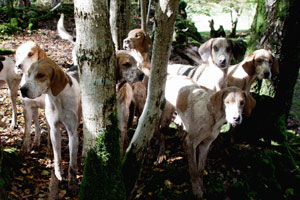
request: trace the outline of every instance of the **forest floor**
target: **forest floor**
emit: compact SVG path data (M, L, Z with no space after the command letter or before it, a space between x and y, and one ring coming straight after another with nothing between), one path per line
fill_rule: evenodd
M260 165L255 162L255 158L250 156L262 151L261 147L246 145L248 144L231 144L228 139L229 135L225 135L215 142L214 147L210 152L204 176L204 181L207 188L206 195L206 199L237 199L245 194L240 194L242 189L249 194L244 198L257 197L258 191L266 191L260 188L254 189L255 181L251 180L247 183L243 182L245 179L244 174L252 175L259 172L263 172L258 166L264 168L264 163ZM156 162L156 157L158 150L158 144L153 140L144 164L141 177L138 182L133 199L193 199L187 168L187 162L181 145L180 134L175 128L170 128L166 135L166 160L160 164ZM44 113L40 109L40 123L42 127L42 131L41 146L27 155L22 156L18 156L19 162L15 163L17 167L13 169L13 177L7 191L10 199L47 199L48 191L52 168L52 157L47 157L46 153L47 149L47 136L48 132ZM48 21L39 23L40 28L33 32L26 31L9 37L0 36L0 48L15 50L21 44L27 41L32 40L38 43L46 52L47 56L51 58L60 66L66 68L72 66L72 58L71 54L73 46L67 41L60 39L56 31L56 26L58 18ZM3 88L0 92L0 115L4 117L1 119L7 123L6 127L0 128L1 144L7 151L13 151L20 152L24 130L23 105L19 95L17 102L18 114L18 127L10 131L9 126L11 118L11 106L9 101L7 88ZM62 150L64 174L65 178L60 184L59 199L77 199L77 195L73 196L68 192L66 179L68 164L68 138L64 131L62 139ZM297 116L299 107L293 107L294 114L289 119L288 129L295 134L295 137L299 137L300 132L299 119ZM293 186L294 181L290 185L284 187L284 196L288 198L293 196L296 192L297 185ZM65 28L74 34L74 20L68 17L65 21ZM77 177L79 184L82 178L83 169L83 165L79 164ZM262 187L273 187L275 181L263 180L265 185ZM266 170L276 164L268 163ZM299 99L300 91L297 90L296 98ZM79 128L80 135L82 140L82 130ZM220 153L215 149L223 149ZM274 189L270 192L278 191ZM80 157L77 162L80 163ZM274 174L269 176L273 178Z

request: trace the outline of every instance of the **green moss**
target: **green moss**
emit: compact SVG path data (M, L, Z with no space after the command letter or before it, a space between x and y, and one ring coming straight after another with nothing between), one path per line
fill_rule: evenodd
M277 16L280 20L284 20L286 18L288 7L289 9L289 1L283 0L278 1L274 2L276 3L277 13L276 11Z
M121 200L126 198L125 189L121 172L120 147L119 141L120 135L120 131L118 127L118 123L116 114L114 112L109 118L113 125L108 126L105 131L101 133L97 139L97 145L88 151L85 161L85 167L82 181L80 190L79 199L84 200L99 200L103 199L117 200Z

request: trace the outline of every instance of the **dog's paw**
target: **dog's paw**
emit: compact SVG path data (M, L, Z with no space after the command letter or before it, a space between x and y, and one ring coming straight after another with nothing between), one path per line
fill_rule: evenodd
M23 143L21 148L21 152L24 154L26 154L30 153L31 149L30 138L29 139L25 139Z
M35 136L34 138L33 147L39 147L40 145L40 137L39 136Z

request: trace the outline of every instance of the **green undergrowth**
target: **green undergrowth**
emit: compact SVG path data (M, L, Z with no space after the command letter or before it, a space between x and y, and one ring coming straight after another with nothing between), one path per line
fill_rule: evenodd
M85 160L85 165L83 177L80 190L79 199L84 200L102 200L100 199L120 200L125 199L125 189L121 172L120 149L119 139L120 137L120 131L117 125L118 124L116 115L113 115L109 118L113 125L108 126L104 132L99 135L96 146L88 151Z
M11 50L5 49L0 48L0 55L10 55L15 53L15 52Z
M43 7L35 6L34 4L30 6L32 7L27 7L15 8L11 11L10 12L6 6L2 7L0 7L0 14L2 17L0 18L4 20L4 22L0 24L0 35L10 35L14 34L18 32L21 32L26 29L31 31L36 29L37 28L38 28L40 22L45 22L45 20L49 20L54 18L58 18L61 12L62 13L69 14L73 14L74 10L73 8L73 4L64 4L55 10L51 12L49 7Z
M13 172L16 172L19 168L21 163L20 158L19 158L15 148L10 148L0 147L0 188L4 189L8 189L12 180ZM0 196L1 198L1 193Z
M209 159L206 169L210 172L203 178L207 189L205 195L206 199L224 199L229 197L231 199L299 199L300 195L299 191L300 181L300 175L299 170L287 154L282 151L278 151L275 149L266 149L259 147L254 147L247 145L236 145L225 150L217 155L213 155L214 159Z

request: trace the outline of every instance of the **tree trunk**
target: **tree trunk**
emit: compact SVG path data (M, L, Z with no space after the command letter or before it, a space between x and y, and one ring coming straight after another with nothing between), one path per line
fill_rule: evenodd
M149 24L150 15L151 9L152 0L149 0L148 5L147 16L146 20L146 24Z
M151 65L151 75L149 80L147 100L144 110L139 120L138 126L133 137L125 155L123 166L123 173L127 194L130 194L140 173L141 166L143 162L147 148L156 128L158 127L160 116L163 108L162 103L164 99L164 91L167 72L167 66L170 52L172 37L174 30L174 25L178 8L178 0L160 0L157 4L155 16L155 21L156 27L153 47L153 51Z
M30 0L18 0L17 2L17 6L18 8L23 7L29 7L31 4ZM11 0L12 2L14 1L12 0Z
M238 134L248 141L257 142L259 138L265 138L269 143L271 139L280 142L284 142L285 138L284 134L287 118L290 110L293 94L295 84L298 76L300 63L300 31L299 27L300 21L300 14L297 7L297 0L258 0L257 12L252 25L252 33L250 42L248 46L249 53L256 49L261 48L270 49L275 55L279 62L280 68L280 74L277 79L276 79L271 82L266 80L260 85L256 89L258 92L256 100L257 100L257 105L251 117L242 127Z
M50 2L52 7L56 6L59 2L60 3L61 0L51 0Z
M118 50L122 49L123 44L123 40L126 38L129 31L130 17L130 0L110 0L110 22L112 37L115 45L115 49Z
M146 17L146 9L147 5L146 4L146 0L140 0L141 14L141 28L146 32L147 32L147 28Z
M84 173L80 191L79 199L125 199L125 191L121 175L120 150L119 140L120 136L120 132L118 128L116 114L115 67L116 61L112 38L110 31L109 18L107 1L97 0L88 0L84 1L78 0L74 0L75 5L76 38L76 53L78 61L82 103L84 143L84 150L86 155Z

